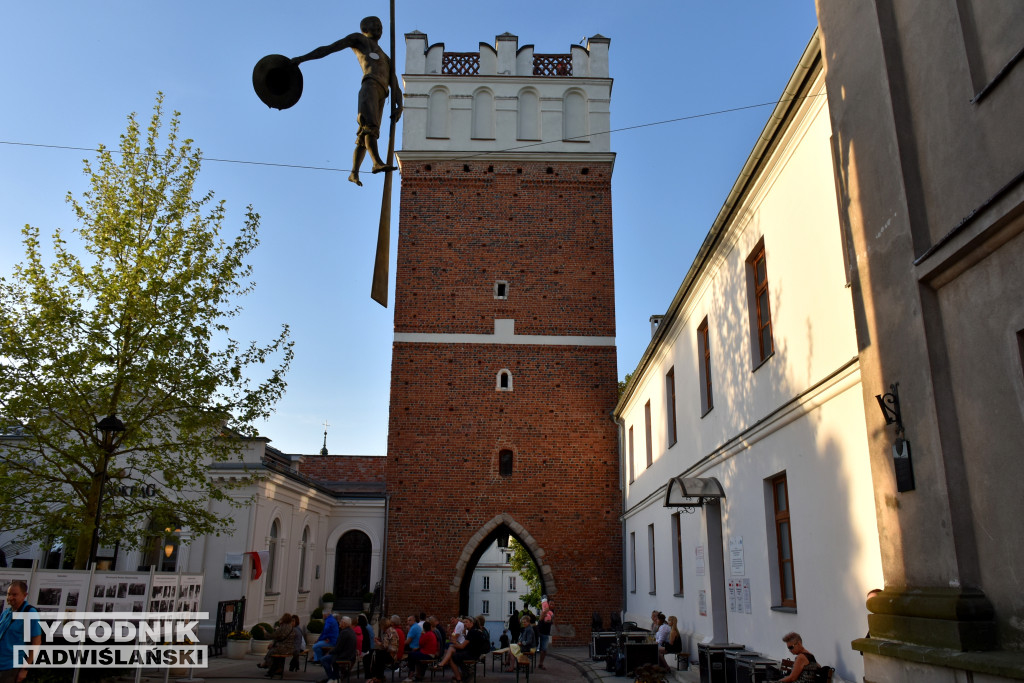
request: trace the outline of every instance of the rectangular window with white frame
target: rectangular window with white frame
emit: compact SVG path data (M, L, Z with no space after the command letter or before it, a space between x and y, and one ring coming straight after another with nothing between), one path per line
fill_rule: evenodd
M490 608L490 604L489 600L482 600L481 609L481 613L486 615L490 613L489 608Z
M765 504L767 515L767 521L769 561L768 566L771 579L771 595L773 608L796 609L794 553L792 540L790 503L788 497L788 483L787 476L785 472L765 480Z
M674 586L674 595L677 597L684 597L683 566L683 551L681 513L672 514L671 521L673 564Z
M490 577L486 575L482 577L482 584L481 591L490 591Z
M628 448L629 470L629 482L632 483L635 481L634 449L634 434L633 427L630 425L628 432Z
M656 578L655 545L655 534L654 523L648 525L649 583L649 593L652 595L656 594Z
M666 374L666 388L667 438L668 447L671 448L678 441L676 413L676 401L675 382L674 365Z
M629 540L630 546L630 554L629 559L630 563L629 568L630 591L635 594L637 590L636 567L636 543L635 532L631 532Z
M747 260L748 287L752 353L755 369L765 362L774 352L770 299L764 241L762 237L751 253Z
M513 600L508 602L508 613L507 611L508 616L511 616L516 610L516 601Z
M713 399L711 365L711 358L708 320L706 316L698 328L698 334L697 338L698 344L699 370L701 405L701 416L706 415L713 407Z
M508 576L508 590L513 591L517 590L517 585L516 576Z
M645 426L646 448L646 468L652 467L653 459L652 426L651 405L650 400L648 400L645 405Z

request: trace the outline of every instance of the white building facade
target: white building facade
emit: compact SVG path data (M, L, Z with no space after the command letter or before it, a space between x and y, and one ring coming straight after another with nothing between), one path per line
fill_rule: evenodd
M865 634L864 607L866 591L881 587L882 577L871 479L868 462L855 327L835 195L828 110L817 33L813 38L669 308L653 325L653 339L619 400L615 415L620 425L624 502L623 527L626 620L648 625L652 609L677 616L686 651L696 658L698 642L737 643L777 660L789 656L780 637L793 630L802 633L806 647L845 680L860 680L864 667L849 642Z

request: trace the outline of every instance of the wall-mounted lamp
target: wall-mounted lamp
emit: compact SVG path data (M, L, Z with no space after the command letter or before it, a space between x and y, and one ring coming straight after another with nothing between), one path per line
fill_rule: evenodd
M896 440L892 448L897 488L898 492L913 491L915 487L910 444L904 437L904 427L902 421L898 391L898 383L890 384L890 392L875 396L887 425L896 424Z

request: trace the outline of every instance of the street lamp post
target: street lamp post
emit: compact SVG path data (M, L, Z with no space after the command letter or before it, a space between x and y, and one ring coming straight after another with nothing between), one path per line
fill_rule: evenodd
M97 424L95 428L100 434L101 438L100 446L104 453L101 473L101 478L95 513L90 552L90 562L95 566L97 561L98 543L104 493L108 477L107 472L110 458L115 449L115 439L117 434L124 432L126 428L122 421L117 418L115 414L111 413Z

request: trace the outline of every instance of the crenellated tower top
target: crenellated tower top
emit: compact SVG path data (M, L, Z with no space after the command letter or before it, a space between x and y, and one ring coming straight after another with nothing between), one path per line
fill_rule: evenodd
M535 152L609 153L609 109L612 80L609 76L609 39L598 34L588 39L587 46L571 45L568 52L559 54L536 53L533 45L518 46L518 37L507 32L496 37L493 47L481 41L478 52L448 52L442 42L428 46L427 34L416 31L406 34L406 69L403 75L405 104L401 158L420 152L508 152L514 149Z

